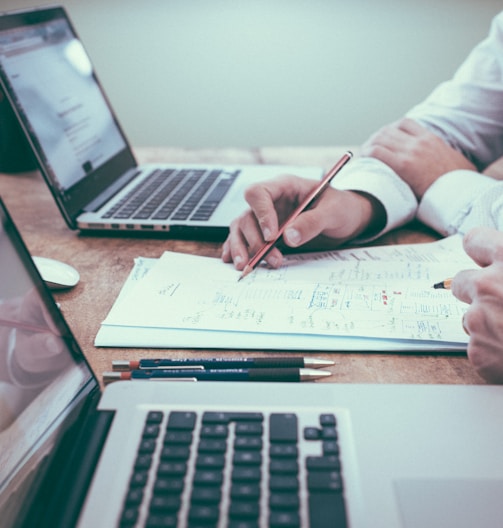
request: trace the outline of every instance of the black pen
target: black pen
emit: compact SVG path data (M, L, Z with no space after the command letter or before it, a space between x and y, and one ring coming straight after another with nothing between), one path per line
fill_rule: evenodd
M112 366L114 371L127 371L139 369L201 369L212 368L217 369L240 368L319 368L328 367L334 365L334 361L308 357L294 356L292 357L273 357L203 358L159 359L121 360L112 360Z
M215 369L209 370L165 369L135 370L128 372L105 372L103 375L104 382L108 382L124 380L176 380L199 381L260 381L293 382L310 381L332 375L331 371L300 368L255 368L253 369Z

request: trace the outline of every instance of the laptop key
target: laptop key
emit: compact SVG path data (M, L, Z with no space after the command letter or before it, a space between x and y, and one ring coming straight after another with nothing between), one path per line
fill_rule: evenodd
M176 429L179 430L193 430L195 425L196 413L192 412L171 412L168 419L167 429L170 430Z
M178 520L177 515L172 514L168 514L162 515L156 514L148 517L147 522L145 528L176 528L178 525Z
M286 458L275 458L270 460L269 469L270 474L298 474L299 470L299 467L297 459Z
M176 495L156 495L152 497L150 504L150 512L155 513L159 513L176 512L180 509L181 501L180 496Z
M260 512L260 507L258 502L250 501L243 501L235 500L231 502L229 509L229 517L232 519L258 519Z
M120 527L123 528L132 527L136 524L139 514L138 508L127 507L123 510L122 515L120 521Z
M274 510L298 510L300 506L300 501L299 497L297 493L285 492L272 492L270 495L269 504L270 508Z
M258 521L249 519L230 519L228 524L228 528L259 528L259 526Z
M259 482L262 476L261 467L238 466L234 466L232 471L231 478L233 482Z
M263 426L261 422L240 422L236 424L235 431L236 435L256 435L261 436L263 433Z
M224 453L227 448L227 443L226 439L215 439L211 438L205 439L206 438L201 438L198 448L198 452L203 453Z
M298 438L298 423L296 415L290 413L284 414L276 414L274 413L270 415L269 425L270 429L269 436L271 442L297 442Z
M261 450L263 445L262 438L257 436L236 436L234 443L234 450Z
M300 517L298 512L292 511L280 511L282 512L275 511L271 511L269 518L269 528L293 528L300 527Z
M239 171L231 175L226 180L221 180L195 212L190 219L193 220L203 221L209 219L232 185L239 173Z
M310 456L306 458L306 468L309 470L330 470L339 471L341 466L340 461L338 456L326 456L322 457Z
M161 451L160 455L161 461L174 460L185 460L189 458L190 454L190 450L189 446L183 445L164 445Z
M299 419L295 413L272 413L264 427L265 416L261 413L208 412L199 414L189 411L169 412L165 434L158 447L156 439L164 420L162 414L149 413L136 460L137 469L131 477L131 486L124 501L121 526L133 526L137 523L147 526L216 526L225 514L225 526L239 528L258 527L260 519L267 519L269 527L300 526L300 512L306 508L311 528L330 526L347 527L335 416L326 413L318 416L319 425L303 427L303 435L299 437ZM308 449L309 453L321 453L306 455L301 443L318 445L316 450ZM141 503L148 496L149 506L140 508ZM197 439L197 452L192 452L192 443ZM299 473L300 464L305 467L305 472ZM155 460L157 467L149 469Z
M206 468L215 469L223 469L225 463L225 459L223 455L198 454L196 461L196 468L201 469L208 469Z
M238 413L232 412L204 412L202 418L202 423L206 424L215 423L221 423L226 424L232 421L237 422L262 422L264 418L263 413L247 412L242 412Z
M321 492L309 493L308 503L310 528L347 528L347 522L344 501L341 493Z
M308 490L336 491L342 491L342 483L341 474L337 471L317 471L313 472L309 472L308 477Z
M194 486L191 496L191 502L196 503L209 503L216 504L220 502L222 495L221 489L217 487L209 486Z
M218 521L219 515L219 508L215 506L211 505L191 505L189 512L189 526L199 526L199 524L197 523L213 525Z

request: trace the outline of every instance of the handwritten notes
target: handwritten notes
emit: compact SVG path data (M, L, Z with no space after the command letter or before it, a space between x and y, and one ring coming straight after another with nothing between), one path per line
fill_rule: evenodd
M253 348L259 344L262 348L268 337L282 336L285 349L299 348L334 349L353 347L372 350L386 348L392 342L395 348L436 348L462 349L468 340L459 323L466 306L455 299L449 291L432 289L432 284L465 268L474 266L461 249L460 240L456 237L430 244L361 248L290 256L280 270L271 270L263 266L238 283L239 272L218 259L166 252L156 261L148 263L150 269L145 273L145 260L139 259L123 291L104 322L96 340L97 346L128 346L128 331L118 343L119 330L136 329L146 340L140 345L134 340L134 346L228 347L225 343L233 342L233 348ZM269 347L278 348L276 337ZM164 330L165 343L159 342ZM167 339L175 339L176 344L171 344Z

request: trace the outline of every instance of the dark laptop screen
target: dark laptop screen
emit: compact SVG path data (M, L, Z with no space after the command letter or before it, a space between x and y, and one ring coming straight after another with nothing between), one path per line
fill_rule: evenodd
M58 189L63 192L75 185L87 175L104 164L125 148L125 142L115 122L105 99L94 77L91 63L81 43L76 37L66 19L57 17L46 20L41 20L0 31L0 62L4 77L29 128L44 155L47 174Z
M16 507L23 506L23 493L27 492L25 483L37 464L50 447L47 439L56 435L64 419L78 399L95 381L56 305L37 272L29 255L0 199L0 517L2 526L12 526L17 513ZM10 500L15 493L16 499Z

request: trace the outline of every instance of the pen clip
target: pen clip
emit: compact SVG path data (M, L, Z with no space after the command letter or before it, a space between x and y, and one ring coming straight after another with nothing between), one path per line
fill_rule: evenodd
M204 366L197 365L191 366L193 365L189 365L183 366L185 365L174 366L176 365L166 366L161 365L157 366L148 366L144 367L140 366L138 370L178 370L203 371L205 370Z
M198 382L197 378L188 378L190 377L184 378L163 378L151 377L153 378L149 378L145 379L145 381L154 382Z

